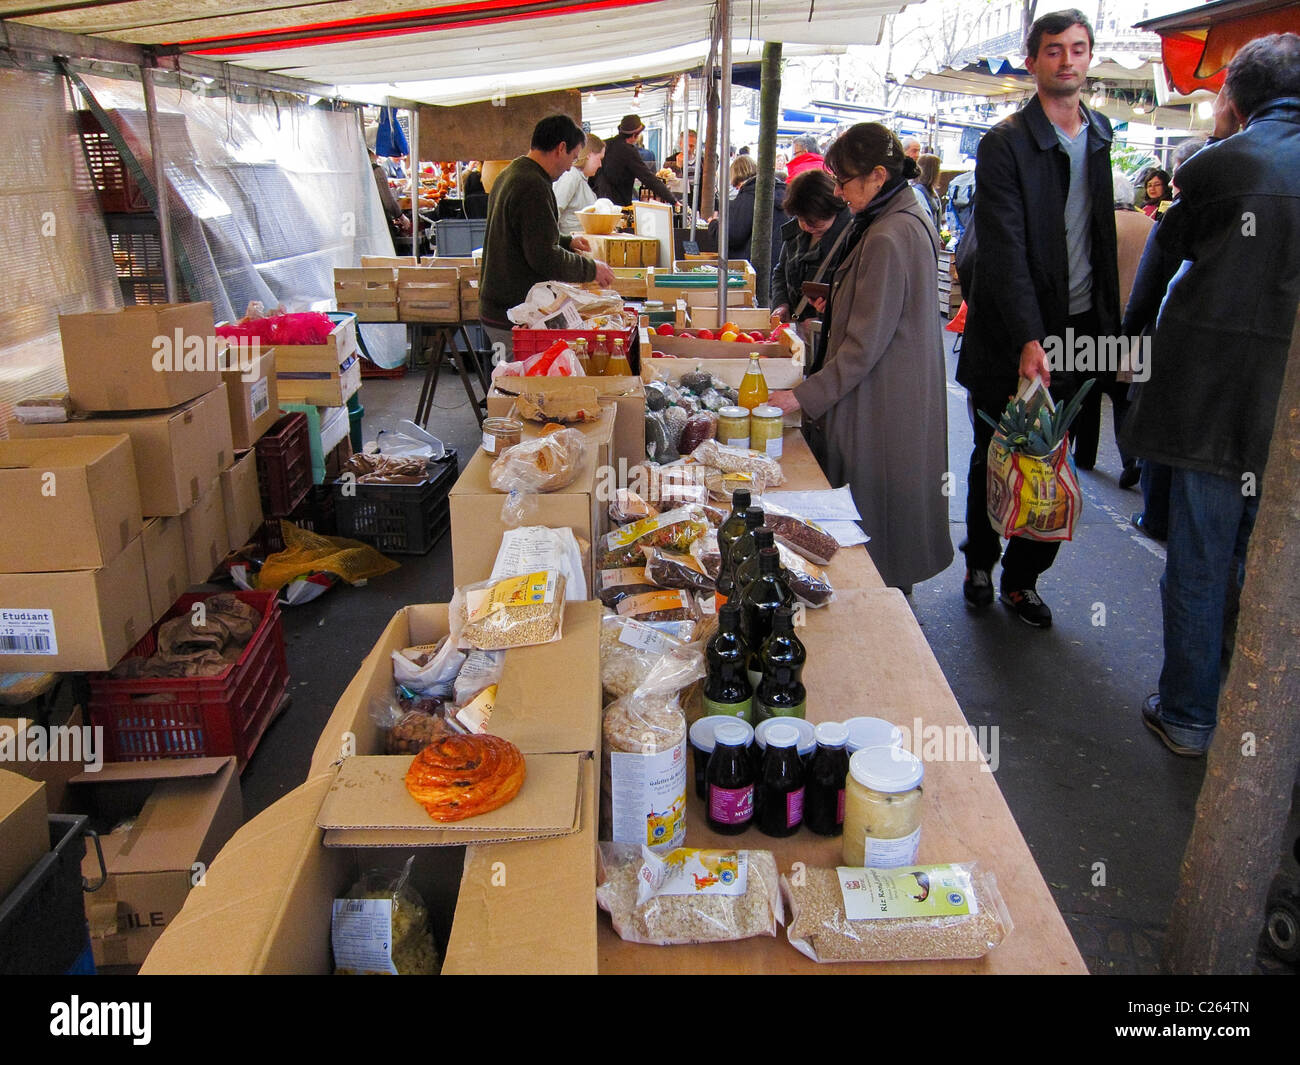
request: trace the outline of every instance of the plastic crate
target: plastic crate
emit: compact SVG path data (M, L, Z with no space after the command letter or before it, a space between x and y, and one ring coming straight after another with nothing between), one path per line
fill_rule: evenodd
M306 530L332 537L337 531L336 502L332 485L313 485L304 501L284 519ZM259 544L267 555L284 550L285 546L279 517L265 520L258 534Z
M383 553L423 555L432 549L450 527L449 492L458 475L458 463L455 449L449 449L433 479L417 485L395 485L335 482L335 503L339 535L370 543Z
M437 257L465 258L471 256L474 250L483 246L486 234L486 219L443 219L435 222L434 227Z
M594 350L597 336L604 335L611 355L615 338L621 338L624 342L624 351L630 358L638 330L635 326L625 330L606 329L594 330L544 330L512 329L513 351L513 361L520 361L545 350L558 339L570 343L578 339L587 339L589 351Z
M83 900L82 864L87 816L49 815L50 852L42 857L4 900L0 900L0 975L58 975L74 971L88 945L88 933Z
M149 212L151 208L143 191L132 178L119 152L92 112L83 110L77 112L78 129L85 151L93 183L103 211L107 213L128 213Z
M380 367L364 356L361 356L361 376L363 380L374 379L400 379L405 377L407 373L407 367L405 363L397 367L389 368Z
M143 761L167 758L236 756L242 772L287 690L288 675L280 613L275 592L239 591L233 594L262 613L262 620L239 659L219 674L202 677L168 678L114 678L105 673L89 674L91 724L104 729L106 758L111 761ZM210 597L204 594L184 594L162 620L188 613L194 604ZM152 655L157 645L157 626L132 648L128 657Z
M313 483L312 455L307 416L300 412L291 412L281 417L255 444L258 477L264 514L270 517L288 516L305 498Z

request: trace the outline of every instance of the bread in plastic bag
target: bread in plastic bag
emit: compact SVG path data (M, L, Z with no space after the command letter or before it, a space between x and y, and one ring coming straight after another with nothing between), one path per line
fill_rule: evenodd
M692 662L686 643L649 625L608 612L602 617L600 647L602 686L607 696L617 698L631 694L644 683L661 658L668 654L680 654L684 663Z
M575 478L584 460L587 449L587 439L581 431L574 429L564 429L557 432L526 440L507 448L493 462L489 471L489 482L494 489L503 492L551 492L568 486Z
M689 550L691 543L703 535L709 527L707 518L700 507L686 506L669 511L608 533L600 541L597 568L606 569L645 564L641 547L669 547L682 551Z
M972 862L882 869L806 868L782 879L782 889L791 913L788 933L790 944L815 961L899 961L981 958L1000 943L1014 927L993 875ZM907 915L881 916L881 899L893 911Z
M449 618L453 639L459 647L483 650L497 650L548 643L561 640L566 580L561 572L550 570L509 577L496 582L486 581L457 588L449 606Z
M440 961L430 928L428 912L423 900L410 883L410 873L414 859L412 855L400 871L370 870L351 888L346 897L333 902L331 936L336 975L433 975L439 973Z
M702 442L692 453L692 458L695 462L718 469L726 473L740 473L761 476L765 487L776 487L784 483L784 476L779 462L757 451L727 446L714 439Z
M601 843L597 904L610 915L615 931L627 942L662 945L731 941L760 936L776 936L784 918L775 858L769 850L703 850L680 848L658 856L647 848L615 843Z

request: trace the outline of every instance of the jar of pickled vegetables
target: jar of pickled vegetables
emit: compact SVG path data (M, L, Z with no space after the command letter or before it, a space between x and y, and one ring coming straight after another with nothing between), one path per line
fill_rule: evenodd
M727 406L719 409L716 437L722 444L733 447L746 448L750 447L750 429L751 423L750 412L742 406Z
M846 787L842 848L844 866L886 868L909 865L916 861L921 833L923 764L914 754L899 747L879 746L864 748L851 756Z
M750 448L775 459L781 458L783 451L783 413L779 407L763 404L753 408L750 417Z

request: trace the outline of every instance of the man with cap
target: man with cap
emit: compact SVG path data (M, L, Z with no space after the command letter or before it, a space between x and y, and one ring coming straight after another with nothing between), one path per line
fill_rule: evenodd
M645 127L637 115L630 114L623 117L616 135L606 140L606 153L602 166L595 179L595 190L598 196L604 197L621 206L631 205L636 198L634 182L639 180L642 186L649 188L659 199L669 203L677 203L677 198L663 181L659 179L641 157L635 144L637 138Z

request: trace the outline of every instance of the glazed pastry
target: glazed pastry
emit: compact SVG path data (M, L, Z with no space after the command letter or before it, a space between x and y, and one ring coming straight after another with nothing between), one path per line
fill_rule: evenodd
M492 735L450 735L427 746L414 758L405 778L407 788L412 797L423 806L434 821L453 822L494 810L511 801L519 791L525 778L525 761L519 749L511 742Z

